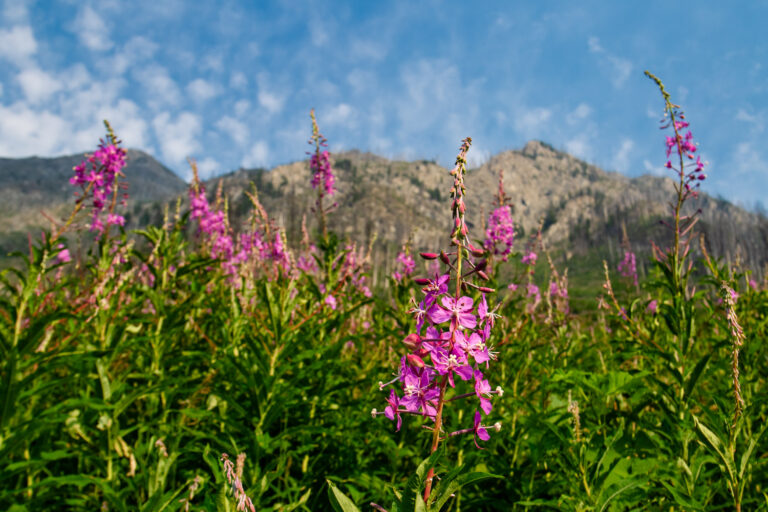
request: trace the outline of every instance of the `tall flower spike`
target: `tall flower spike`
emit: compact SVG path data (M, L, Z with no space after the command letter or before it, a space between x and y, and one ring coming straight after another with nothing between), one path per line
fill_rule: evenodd
M726 316L731 330L732 340L732 374L735 406L733 423L735 424L740 416L745 404L741 391L739 376L739 352L743 344L745 337L735 312L735 301L738 294L723 281L722 286L723 297L726 308Z

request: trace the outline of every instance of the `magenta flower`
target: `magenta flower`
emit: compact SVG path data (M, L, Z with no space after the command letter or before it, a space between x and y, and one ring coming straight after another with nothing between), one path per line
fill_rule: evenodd
M533 251L532 250L525 253L522 258L522 263L526 265L535 265L537 260L537 254Z
M481 421L482 417L480 413L476 410L474 420L474 440L475 446L479 449L483 449L477 442L478 436L482 441L487 441L491 438L485 427L482 426Z
M435 368L440 375L448 375L448 381L451 387L455 387L453 375L457 374L462 380L467 381L471 379L473 374L473 368L467 364L467 356L457 343L450 351L440 348L436 349L431 355Z
M486 230L486 237L483 244L486 250L491 251L497 255L501 255L503 262L507 260L508 256L511 252L514 241L514 224L512 219L510 206L500 206L491 213L488 220L488 227Z
M70 262L72 258L68 249L62 244L58 244L57 247L60 250L56 256L59 263L66 263Z
M401 252L397 255L396 262L399 266L393 273L392 276L395 281L399 283L406 277L410 276L415 270L415 262L412 256L411 256L405 252Z
M465 349L473 358L477 364L487 363L491 359L489 350L482 337L477 332L473 332L466 340L464 345Z
M400 430L402 423L402 419L399 412L398 408L400 403L400 400L394 389L392 389L389 398L387 399L388 405L385 409L385 416L389 419L394 421L396 418L396 431Z
M623 277L630 278L637 287L638 281L636 263L636 256L632 251L626 250L624 254L624 259L618 265L618 271Z
M474 329L477 324L477 320L474 314L471 313L474 301L471 297L463 296L457 300L452 297L446 296L441 299L442 306L435 304L429 309L428 313L430 320L436 324L440 324L450 320L451 322L451 330L455 330L460 327L468 329Z
M324 301L327 306L332 310L336 310L337 306L337 302L334 296L332 295L327 295Z
M409 366L403 379L403 390L405 395L400 402L408 411L415 412L420 409L423 415L432 417L436 415L436 407L431 403L439 397L439 390L431 380L431 370L427 368L417 371Z
M475 382L475 392L480 400L481 408L486 415L492 411L492 404L490 399L491 393L491 389L487 380L483 378L483 375L479 370L474 372Z

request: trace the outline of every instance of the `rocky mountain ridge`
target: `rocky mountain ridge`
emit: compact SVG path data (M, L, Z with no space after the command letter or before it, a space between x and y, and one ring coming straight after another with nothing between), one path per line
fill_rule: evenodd
M670 216L669 202L673 199L673 180L668 177L643 176L632 178L613 172L607 172L538 141L531 141L522 149L498 153L477 169L470 169L467 178L467 216L473 237L482 240L484 220L492 208L500 172L517 227L517 247L521 250L529 236L541 225L544 241L551 247L560 249L566 260L596 250L612 261L617 258L623 229L627 231L634 251L650 254L650 241L663 245L670 232L659 223ZM445 247L450 226L449 193L452 182L447 169L431 161L395 161L360 151L333 153L331 161L337 177L337 208L329 217L329 226L343 237L365 244L376 238L376 264L386 274L399 247L409 239L417 250ZM52 159L0 159L0 208L4 209L0 227L0 247L4 236L47 224L39 210L56 215L71 207L73 190L68 182L72 167L82 160L82 155ZM316 194L311 188L309 166L307 160L267 169L243 169L206 181L206 188L212 197L220 183L228 199L232 225L245 224L251 204L245 193L254 184L268 213L289 233L289 239L298 240L304 214L311 228ZM697 231L704 234L710 254L728 261L740 261L761 275L768 260L768 222L764 217L702 193L700 199L690 202L688 212L702 210ZM132 228L161 220L163 204L184 196L187 184L145 152L130 150L126 172L131 197L127 217Z

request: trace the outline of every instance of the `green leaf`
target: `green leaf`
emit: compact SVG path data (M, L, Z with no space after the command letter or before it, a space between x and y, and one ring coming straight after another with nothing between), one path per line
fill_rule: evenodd
M429 456L420 463L415 472L409 479L406 484L401 503L401 508L403 512L411 512L416 510L417 500L420 496L422 486L424 479L430 468L434 467L439 459L443 456L445 450L443 446Z
M704 425L701 422L694 414L693 416L694 422L699 436L703 443L715 452L720 458L727 470L731 483L736 480L736 473L734 461L726 451L723 443L716 434Z
M765 432L768 427L768 423L765 423L764 425L757 435L752 437L747 448L742 456L742 458L739 470L739 478L743 486L744 480L744 476L750 459L760 439Z
M328 486L328 494L330 502L336 512L360 512L359 508L343 493L333 484L330 480L326 479Z
M483 472L472 472L449 479L445 478L441 481L439 486L433 494L437 495L432 506L431 504L429 509L438 512L451 496L467 485L489 479L496 478L502 478L501 476ZM433 501L431 495L429 501Z

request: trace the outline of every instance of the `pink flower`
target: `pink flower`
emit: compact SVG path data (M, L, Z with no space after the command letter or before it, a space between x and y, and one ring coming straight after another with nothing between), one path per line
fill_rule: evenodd
M537 255L536 253L532 251L528 251L522 258L522 263L528 265L535 265L537 260Z
M477 320L474 314L471 313L474 301L471 297L462 296L458 300L447 296L442 298L442 306L435 304L429 309L428 314L431 320L436 324L440 324L450 320L451 322L451 329L454 330L459 327L470 329L474 329L477 324Z
M71 256L69 250L65 248L64 244L58 244L57 248L61 250L57 255L57 260L61 263L67 263L71 261Z
M337 302L334 296L333 295L329 295L324 299L325 304L333 310L336 310L337 306Z
M500 206L491 213L488 220L488 227L486 230L486 238L483 245L488 250L497 255L501 255L503 262L507 260L508 256L511 252L514 241L514 224L511 215L511 210L510 206Z

